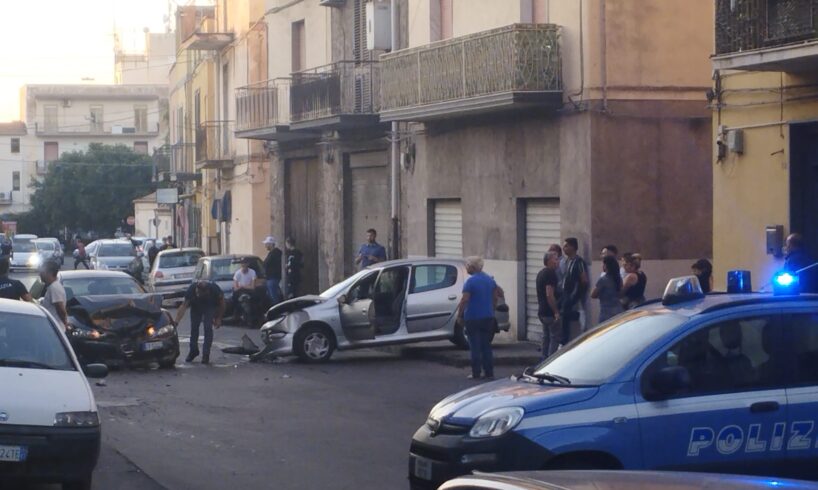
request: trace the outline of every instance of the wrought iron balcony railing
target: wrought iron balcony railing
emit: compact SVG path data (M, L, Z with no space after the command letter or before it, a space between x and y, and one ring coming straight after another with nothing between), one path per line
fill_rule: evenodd
M716 0L716 54L720 55L781 46L805 40L818 39L818 0Z
M236 105L237 111L236 132L244 132L271 128L290 124L290 78L278 78L250 85L236 89Z
M291 124L317 122L316 126L321 126L321 120L327 119L327 124L345 124L340 118L348 116L377 116L379 99L378 92L380 87L379 72L379 63L375 61L342 61L293 74L290 92Z
M464 101L508 94L561 94L562 88L559 26L547 24L517 24L443 41L419 47L397 51L381 56L381 112L383 120L410 119L416 116L424 117L424 106L440 117L449 110L442 105L449 104L454 111L463 107Z
M234 125L232 121L208 121L201 124L196 130L195 153L195 161L197 168L219 168L230 165L233 160L234 151L233 144L233 135Z

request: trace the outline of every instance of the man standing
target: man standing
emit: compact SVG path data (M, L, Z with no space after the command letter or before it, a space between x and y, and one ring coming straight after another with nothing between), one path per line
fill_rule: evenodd
M47 260L42 265L39 272L40 277L46 287L42 302L42 306L54 316L61 323L64 329L67 325L66 296L65 290L57 277L59 269L59 264L52 260Z
M3 257L10 258L12 253L13 246L10 239L4 235L2 235L0 246L0 254Z
M587 271L587 266L582 258L577 255L578 247L578 239L573 238L566 238L562 248L566 257L566 272L563 280L560 313L562 321L562 335L561 344L565 345L580 334L580 320L579 316L580 308L588 290L589 281Z
M557 299L557 286L558 282L557 271L559 260L556 252L547 252L543 259L544 267L538 274L536 280L536 287L538 303L538 315L543 327L542 354L543 360L557 351L562 338L560 317Z
M152 268L154 262L159 251L157 244L158 239L155 241L151 239L147 252L148 259L149 263L149 267Z
M377 233L375 229L369 229L367 232L367 242L362 244L355 259L355 264L360 266L360 269L364 269L370 265L387 260L386 259L386 252L384 247L376 242Z
M180 322L189 307L191 311L191 324L190 347L186 362L192 362L199 354L198 342L200 324L203 324L204 332L204 339L202 351L202 364L209 364L209 359L213 337L213 328L219 329L225 309L224 295L218 285L210 281L201 280L191 284L186 293L184 302L176 313L175 324Z
M280 287L282 270L282 251L276 247L276 243L275 238L271 236L267 236L263 241L268 253L264 261L264 265L266 281L266 287L267 293L271 300L274 306L282 300L282 296Z
M88 262L88 258L85 246L81 239L77 238L76 243L75 255L74 270L78 268L79 264L82 264L87 270L91 268L90 267Z
M483 272L484 260L479 257L468 257L466 261L466 270L470 276L464 284L462 297L457 309L457 321L462 323L465 319L465 331L469 341L472 373L469 379L481 379L481 368L486 379L494 379L493 362L493 356L491 344L495 331L495 310L498 298L502 293L493 278Z
M784 268L793 274L814 264L814 260L810 255L806 248L803 237L800 233L793 233L788 236L786 240L785 247L786 252ZM811 293L818 292L818 281L816 281L816 273L818 273L818 266L804 270L798 274L800 291L806 293Z
M27 289L23 283L17 280L9 278L8 275L10 267L10 260L6 257L2 257L0 260L0 298L18 300L31 301L32 299Z
M232 301L234 317L238 314L240 305L239 304L239 298L243 292L250 294L251 298L255 292L255 281L257 276L254 270L249 268L250 263L250 259L244 256L241 260L239 269L234 273L233 280L233 292Z
M287 290L288 298L293 298L299 296L299 291L301 279L301 273L303 265L303 256L300 250L296 248L295 240L291 237L287 237L285 241L285 246L287 254Z

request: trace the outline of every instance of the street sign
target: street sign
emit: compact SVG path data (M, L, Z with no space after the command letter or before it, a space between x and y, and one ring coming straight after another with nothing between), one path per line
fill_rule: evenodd
M178 189L174 188L165 188L163 189L157 189L156 194L156 200L157 204L176 204L178 201Z

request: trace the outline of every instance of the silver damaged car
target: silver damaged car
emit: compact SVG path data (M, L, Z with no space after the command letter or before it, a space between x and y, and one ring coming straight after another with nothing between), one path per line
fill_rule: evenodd
M261 336L266 346L260 355L284 356L295 355L308 362L320 362L328 360L336 349L341 350L447 339L464 348L468 345L461 325L456 323L455 312L467 275L464 261L456 259L422 259L418 260L401 260L379 263L359 272L316 296L304 296L280 303L267 312L267 322L261 327ZM506 331L510 329L508 307L501 299L496 309L497 329Z

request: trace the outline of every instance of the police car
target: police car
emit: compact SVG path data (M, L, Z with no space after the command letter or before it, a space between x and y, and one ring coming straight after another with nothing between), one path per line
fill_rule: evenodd
M695 277L676 278L669 283L662 300L626 312L588 332L539 365L509 379L481 385L453 395L438 403L414 435L410 450L409 477L413 488L435 488L448 479L475 471L497 471L556 469L640 469L721 472L818 479L818 295L789 294L796 281L786 274L776 278L776 294L746 293L703 295Z

